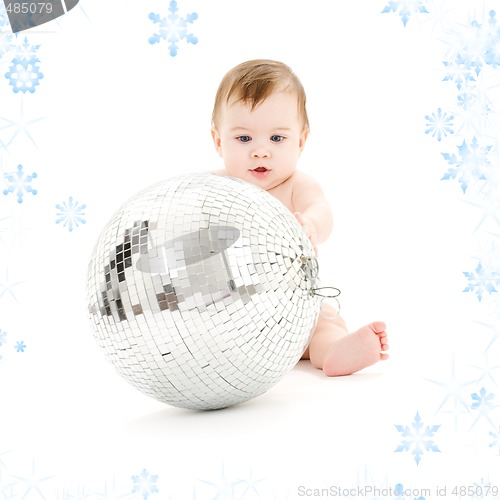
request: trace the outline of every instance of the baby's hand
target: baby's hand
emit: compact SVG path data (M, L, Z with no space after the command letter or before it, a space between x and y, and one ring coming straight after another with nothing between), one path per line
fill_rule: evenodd
M317 232L315 226L312 221L312 220L305 216L299 212L295 212L294 215L302 227L307 236L310 240L313 247L316 255L318 254L317 247Z

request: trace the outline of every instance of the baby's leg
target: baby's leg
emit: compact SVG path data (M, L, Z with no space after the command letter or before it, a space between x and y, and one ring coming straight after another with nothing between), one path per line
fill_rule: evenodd
M326 375L331 376L349 375L373 364L380 360L385 360L389 356L383 352L388 349L387 336L385 331L386 325L382 322L375 322L363 327L355 332L349 333L342 318L338 316L333 319L327 319L320 314L316 328L308 348L304 356L309 358L315 367L323 369Z

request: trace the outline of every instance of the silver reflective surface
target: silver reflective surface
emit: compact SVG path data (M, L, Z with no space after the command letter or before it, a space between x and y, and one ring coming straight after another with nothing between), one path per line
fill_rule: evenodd
M261 189L237 179L206 174L183 176L165 181L145 190L124 204L101 233L89 264L88 283L88 305L95 338L119 373L142 392L171 405L196 409L222 408L242 402L261 394L272 386L296 364L307 346L316 322L321 299L313 294L317 272L313 249L294 216L277 200Z

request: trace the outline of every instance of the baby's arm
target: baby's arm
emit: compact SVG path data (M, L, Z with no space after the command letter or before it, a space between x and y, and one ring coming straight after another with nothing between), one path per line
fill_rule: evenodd
M296 216L311 240L313 247L325 241L331 233L333 225L333 219L330 207L324 196L323 192L318 182L301 172L296 172L296 178L293 186L292 197L292 203L296 212Z

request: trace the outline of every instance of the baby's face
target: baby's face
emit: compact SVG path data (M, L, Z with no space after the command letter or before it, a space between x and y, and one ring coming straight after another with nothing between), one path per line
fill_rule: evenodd
M224 161L226 173L231 176L239 178L257 185L268 191L288 179L295 171L298 159L304 147L307 136L299 118L296 95L281 92L272 95L260 104L252 111L249 105L239 102L231 102L221 110L218 130L213 130L212 134L217 151Z

